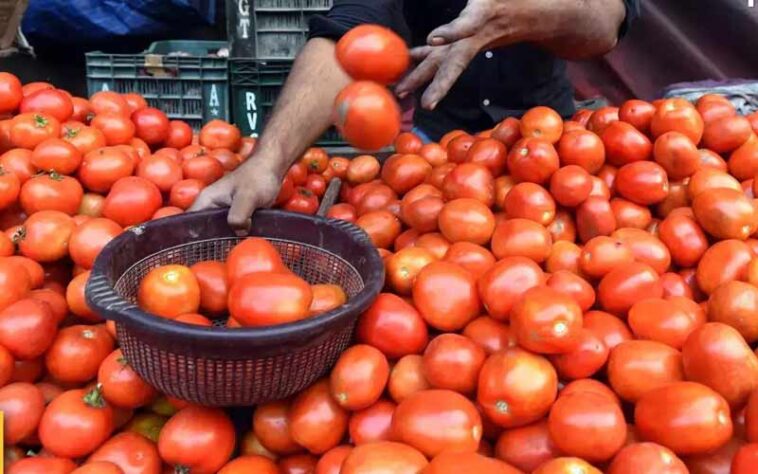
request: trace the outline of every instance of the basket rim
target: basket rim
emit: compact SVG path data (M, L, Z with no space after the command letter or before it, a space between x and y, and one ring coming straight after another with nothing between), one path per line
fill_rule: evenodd
M335 309L316 316L293 322L274 326L234 328L223 328L184 324L146 312L122 297L115 290L114 285L122 275L115 277L113 282L108 276L108 265L117 247L121 245L135 245L135 241L139 236L154 229L168 225L182 225L183 221L191 219L210 218L222 212L225 217L229 208L221 208L177 215L140 225L138 232L126 231L110 241L101 252L96 260L85 288L85 299L92 309L105 318L126 325L140 332L160 333L161 337L179 337L190 343L215 344L243 343L248 346L261 347L290 342L294 339L313 338L347 319L354 318L366 310L383 288L384 282L384 266L378 252L366 233L356 225L345 221L278 210L265 209L256 211L255 215L266 218L291 219L326 225L349 236L363 258L367 258L368 275L364 278L364 288L343 305ZM228 237L236 237L234 230L228 228ZM164 251L179 246L171 245L159 250ZM348 260L338 257L350 264Z

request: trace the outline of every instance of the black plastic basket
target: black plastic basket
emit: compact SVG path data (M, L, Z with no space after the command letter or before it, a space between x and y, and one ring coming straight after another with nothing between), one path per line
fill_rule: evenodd
M240 240L226 223L226 209L180 215L155 221L130 229L109 243L97 259L86 288L87 301L97 313L116 322L118 338L127 360L144 379L165 394L205 406L246 406L288 397L305 388L327 373L339 356L351 343L357 318L373 301L384 283L384 269L381 259L365 233L357 227L347 222L274 210L256 211L250 235L267 237L279 250L286 265L310 283L339 283L348 295L348 303L332 311L294 323L270 327L233 329L185 325L146 313L135 305L136 290L142 277L151 269L167 263L193 264L201 260L225 258L229 250Z

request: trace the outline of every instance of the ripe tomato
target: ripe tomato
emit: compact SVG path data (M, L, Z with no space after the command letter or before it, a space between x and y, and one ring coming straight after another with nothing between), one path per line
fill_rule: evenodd
M631 124L638 130L643 133L648 133L653 116L657 108L648 102L642 100L632 99L633 100L628 100L621 105L618 112L619 120Z
M290 433L288 415L289 415L290 407L288 403L284 401L276 401L259 405L256 409L253 416L253 429L256 436L264 448L278 454L294 454L302 449L292 438Z
M758 314L758 288L750 284L739 281L730 281L719 286L710 296L708 303L708 319L715 322L724 323L736 329L749 345L758 339L758 319L752 315Z
M728 167L730 174L739 179L744 180L754 177L758 172L758 140L754 139L750 139L731 153L728 163Z
M364 81L356 81L345 87L338 95L335 102L333 115L338 129L345 139L358 149L375 150L390 145L400 131L401 120L399 107L393 96L383 87L375 83Z
M36 168L47 171L53 171L63 174L72 174L79 166L82 159L82 155L80 151L70 143L59 138L49 138L36 146L31 156L31 162Z
M521 118L520 123L520 132L523 137L527 138L531 137L541 139L549 143L556 143L560 138L563 131L563 121L559 114L552 109L542 106L538 106L528 110Z
M482 425L481 418L474 404L458 393L447 390L426 390L410 395L398 405L393 416L392 429L395 438L419 450L428 456L433 457L443 451L474 452L478 448L482 433Z
M460 472L470 469L482 474L519 474L523 472L502 461L488 457L478 453L465 453L445 452L435 457L423 473L432 474L452 474Z
M123 474L123 470L115 464L104 461L99 461L95 462L88 462L73 471L72 474Z
M91 269L96 258L105 245L122 232L122 228L112 220L104 218L95 218L75 228L71 235L69 243L69 252L72 259L79 266L86 269Z
M534 138L523 138L516 143L507 156L507 164L511 174L517 182L526 181L542 184L547 182L555 171L559 169L559 160L558 155L555 149L550 143Z
M463 335L475 343L482 347L487 355L493 354L507 348L516 346L516 341L514 336L507 325L486 316L482 316L471 321L463 330Z
M241 140L241 132L237 127L222 120L215 119L206 123L202 128L199 135L199 144L210 149L223 148L231 150L238 150Z
M218 472L230 458L235 446L235 433L233 424L222 410L195 406L190 406L181 410L170 419L160 432L158 443L158 450L163 461L173 466L186 468L193 472L205 473Z
M248 455L244 456L240 456L226 464L218 471L218 474L238 474L251 473L253 472L263 474L279 474L279 469L273 461L263 456L255 455Z
M733 408L737 409L745 405L750 394L758 385L758 358L735 329L723 323L709 322L694 330L682 347L682 362L687 380L704 384L719 393Z
M560 455L550 436L546 419L533 424L507 430L502 433L498 439L495 449L496 457L526 472L531 472L544 463Z
M79 208L83 197L83 188L76 179L53 172L49 174L38 175L25 182L20 191L19 201L26 214L31 215L42 210L59 211L71 215L75 215Z
M430 326L445 331L452 331L461 329L472 319L479 314L480 303L476 288L476 280L468 271L457 265L447 262L438 261L430 264L423 268L417 276L412 291L414 304L424 319Z
M393 400L398 403L414 393L429 389L430 385L423 375L423 359L421 355L411 354L402 357L392 368L388 384L388 391Z
M626 441L627 429L623 414L619 405L605 396L589 392L578 392L567 395L562 394L551 408L548 423L550 434L558 449L565 454L580 457L586 460L595 462L609 460L619 451Z
M577 208L576 215L576 224L578 233L581 241L586 242L594 237L602 235L610 235L617 227L615 216L608 200L602 197L590 196Z
M179 120L171 120L169 123L168 130L163 144L167 147L178 149L184 148L192 144L192 129L186 122Z
M513 146L521 137L520 126L520 120L514 117L507 117L494 128L492 132L492 138L496 139L504 144L509 148Z
M77 467L75 463L70 459L54 457L50 457L34 456L21 459L9 466L8 473L11 474L68 474L74 471Z
M68 120L73 113L73 103L69 94L57 89L43 89L28 95L25 95L21 101L19 108L20 113L43 113L53 117L60 122L64 122Z
M310 285L293 273L275 273L255 272L234 279L230 289L228 303L231 316L244 326L267 326L297 321L308 317L313 294Z
M758 227L758 214L751 199L747 198L742 192L730 189L712 189L707 192L700 193L692 202L692 207L698 222L706 232L719 239L745 239L755 232Z
M106 199L102 214L124 227L148 221L152 216L162 205L162 197L157 186L146 179L134 176L118 179L113 185Z
M683 99L675 98L664 100L658 107L651 121L651 132L655 138L669 131L677 131L688 136L693 143L698 144L702 138L704 127L703 119L693 105Z
M584 329L579 333L578 342L570 351L551 357L551 360L562 379L573 380L592 376L604 366L608 360L609 350L598 335L594 332Z
M507 148L503 143L493 138L486 138L486 139L475 141L467 153L465 159L467 162L480 164L487 167L494 177L498 177L504 173L506 169Z
M641 397L635 407L635 417L636 429L642 437L665 446L678 454L695 454L708 452L725 444L732 435L733 427L728 404L718 393L703 385L693 382L675 382L650 391Z
M183 179L183 168L174 160L164 155L154 155L141 161L137 169L136 175L149 181L156 185L161 192L169 192L174 185Z
M212 313L219 313L226 310L229 287L227 267L225 263L216 261L204 261L194 264L190 268L196 279L200 290L200 308Z
M378 160L374 156L368 155L361 155L351 160L346 172L346 178L350 184L357 184L366 183L376 178L379 174L381 166Z
M385 356L377 349L368 345L360 344L351 347L341 355L331 372L330 381L330 388L333 399L343 408L352 411L361 410L367 408L376 402L384 391L389 375L389 365Z
M146 405L156 397L158 392L141 378L131 367L125 359L121 350L117 349L103 359L97 373L98 383L102 386L103 396L107 401L115 406L128 409L135 409Z
M115 92L109 91L99 91L92 95L89 102L94 114L111 113L124 115L128 117L131 112L129 105L125 97Z
M724 171L707 168L702 168L691 177L688 186L688 195L691 201L706 191L722 188L731 189L742 192L741 184L735 178Z
M388 159L384 164L382 168L381 175L382 180L396 192L400 194L404 194L416 186L424 182L432 170L432 166L424 159L418 155L409 154L405 155L397 155Z
M49 115L41 113L24 113L18 115L13 118L10 126L9 135L10 141L13 146L33 150L37 145L50 138L56 138L60 136L60 122L55 118Z
M678 265L685 268L691 267L695 265L706 251L708 247L708 240L701 228L694 219L683 215L671 215L663 220L659 226L658 231L659 238L671 252L671 256L674 262Z
M327 212L326 217L334 219L338 219L353 223L354 223L357 218L357 213L354 207L347 203L339 203L329 208Z
M366 183L356 186L352 193L352 197L358 216L374 211L388 210L389 205L397 201L397 195L389 186L379 183Z
M565 133L561 138L557 145L557 152L560 158L560 166L576 165L585 169L588 173L592 174L596 173L601 168L605 161L605 148L601 139L594 133L584 130L579 130Z
M105 135L98 129L93 127L64 125L62 129L62 139L73 146L80 152L82 156L92 151L106 146L106 142Z
M206 185L211 184L221 178L225 172L224 168L218 160L208 155L202 155L185 160L181 166L181 170L185 178L190 179L198 179Z
M165 113L155 108L148 107L138 109L131 114L131 119L135 126L135 136L143 140L147 145L152 146L163 144L168 137L170 129L169 120Z
M173 206L186 210L192 205L197 197L204 188L204 184L200 180L192 179L184 179L174 184L171 189L169 195L169 203Z
M38 262L52 262L67 256L70 237L75 227L73 220L67 215L61 212L53 210L46 210L37 212L27 219L23 227L24 233L18 244L21 254Z
M601 278L615 268L633 262L634 258L631 247L625 242L617 238L605 236L598 236L589 240L582 249L579 258L579 268L583 274L595 278Z
M648 161L638 161L622 166L618 172L615 181L615 189L621 196L637 204L648 206L663 201L668 194L669 190L668 179L666 175L666 171L658 164Z
M476 388L479 372L486 357L485 351L476 343L464 336L456 334L442 334L431 341L424 352L422 369L424 377L433 388L452 390L464 394L472 394Z
M388 357L394 359L409 354L417 354L423 351L428 341L428 331L425 323L416 308L396 295L388 293L382 293L359 319L357 329L357 338L359 342L369 344L379 349Z
M273 245L263 238L252 237L244 240L238 244L232 249L227 257L226 265L230 284L234 284L236 280L248 274L259 272L286 272L287 268L282 261L278 252Z
M137 111L142 110L148 107L147 101L139 94L135 93L127 93L122 95L123 100L124 99L127 104L130 113L132 114Z
M103 399L99 387L90 390L82 389L70 390L63 393L50 402L40 420L38 434L43 447L49 452L57 456L72 458L76 458L85 456L92 452L108 438L113 428L113 410ZM66 433L65 437L61 437L61 433Z
M114 341L103 325L75 325L61 329L56 336L45 357L46 368L49 374L59 381L65 383L84 383L96 377L101 363L114 349Z
M741 447L736 453L731 464L731 472L735 474L749 474L758 463L758 443L752 443Z
M606 106L598 109L591 113L586 125L588 130L600 136L601 136L608 125L619 120L620 109L616 107Z
M295 189L294 193L291 198L287 201L283 207L286 210L308 214L315 214L318 209L319 204L318 197L310 190L304 187L297 186Z
M77 316L90 322L98 322L102 320L88 305L85 298L85 288L90 272L87 271L76 276L71 280L66 289L66 298L70 311Z
M661 298L663 290L658 274L653 268L646 264L638 262L635 262L613 269L603 277L597 289L598 301L605 310L618 314L625 314L636 302L646 298Z
M14 174L19 178L20 184L24 184L29 179L37 173L37 170L31 162L32 151L20 148L16 148L6 152L0 156L0 164L6 172L10 172Z
M21 185L19 178L15 173L5 170L0 164L0 209L5 209L16 203L20 193Z
M717 153L727 153L736 149L746 142L754 132L748 119L739 115L733 115L715 119L706 123L703 132L703 146Z
M605 128L601 135L605 148L607 161L612 165L620 167L635 162L649 159L653 150L653 145L647 137L633 126L623 121L614 121Z
M350 417L348 428L348 432L351 440L357 446L363 444L390 440L392 435L391 428L392 418L396 407L395 403L385 400L380 400L366 409L353 413Z
M726 282L734 280L745 281L747 277L747 267L753 256L749 246L741 241L731 239L717 242L707 249L697 265L696 278L698 287L706 294L712 293L717 287Z
M404 223L419 232L432 232L438 230L438 224L439 216L445 204L441 196L433 195L429 195L413 200L407 198L414 192L412 191L405 196L401 202L401 217Z
M79 172L79 179L88 190L101 193L107 193L116 181L131 175L135 167L134 162L129 156L122 151L113 147L97 149L86 154L82 162ZM144 161L149 161L160 157L155 157Z
M323 379L302 392L294 399L289 414L289 427L292 438L299 444L313 453L321 454L338 445L347 430L348 415L330 395L329 379Z
M122 145L130 143L136 132L136 127L128 116L116 113L105 113L103 114L98 114L92 119L91 126L101 131L105 138L107 145Z
M609 382L617 394L625 400L634 403L650 391L670 383L685 380L682 365L682 354L677 350L660 342L645 340L629 340L619 344L611 351L607 369Z
M428 160L424 155L420 153L424 146L423 141L415 134L411 132L404 132L399 134L394 143L394 146L396 153L405 154L419 154ZM430 162L431 166L436 166L436 164Z
M615 230L610 236L622 242L630 249L635 260L649 265L660 274L664 273L669 268L671 261L671 256L669 250L660 239L651 233L641 229L631 228L624 228Z
M672 131L661 135L656 139L654 149L654 157L656 162L664 168L667 174L670 179L682 179L693 175L701 166L700 156L696 147L690 139L685 135L680 132Z
M451 137L451 138L446 147L448 161L454 163L461 163L465 161L469 151L475 142L475 138L468 134L463 132Z
M608 469L608 474L630 474L660 472L665 472L671 474L689 474L689 471L682 460L675 455L671 450L659 444L647 442L639 442L630 444L621 449L614 458Z
M475 199L465 198L459 198L446 203L439 212L438 223L442 234L451 242L469 242L475 244L483 245L487 243L495 230L495 221L493 213L486 205Z
M0 75L0 114L4 114L11 113L17 110L23 98L22 85L18 78L13 74L6 72L2 72Z
M545 282L545 275L535 262L525 257L506 257L499 261L478 280L478 290L484 307L492 318L499 320L508 320L514 304L524 292Z
M560 205L568 207L573 207L579 205L589 196L592 189L592 182L590 174L583 168L577 165L567 165L557 170L550 179L550 193ZM506 206L509 200L508 197L506 197ZM511 212L507 211L510 217ZM521 183L524 185L529 183ZM513 194L509 192L508 195Z
M410 63L410 58L408 50L403 39L391 30L382 26L366 24L353 28L341 38L336 47L336 57L342 67L355 81L373 81L385 85L391 84L397 81L407 69Z
M401 225L398 219L391 212L384 210L367 213L359 217L356 221L356 225L360 227L367 233L374 245L380 248L389 248L401 231Z
M495 258L489 250L479 245L469 242L461 241L451 245L443 260L459 265L470 272L477 278L483 274L495 264Z
M417 247L408 247L400 250L396 253L388 258L386 262L386 275L388 283L399 295L410 295L412 290L413 283L417 275L424 267L437 259L429 250Z
M0 389L0 408L4 415L4 442L10 446L25 440L31 435L35 434L39 423L45 409L45 401L41 390L33 384L20 382L6 385Z
M547 286L528 289L513 307L511 314L511 329L514 333L519 344L523 347L537 353L556 354L567 352L573 349L579 341L582 324L582 311L578 304L569 296Z
M315 195L319 198L324 195L327 187L327 183L326 179L322 176L317 174L312 174L308 176L306 183L305 188L311 191Z
M437 168L448 163L447 150L437 143L429 143L423 145L417 153L421 156L435 168Z
M511 428L525 425L538 420L546 415L556 398L558 383L556 371L546 358L518 348L510 348L489 356L482 367L479 377L477 400L487 418L500 427Z
M140 283L138 291L138 303L142 309L156 315L172 319L180 314L198 312L200 300L200 288L197 280L192 272L188 267L180 265L164 265L153 269L144 277Z
M442 187L444 197L448 200L463 198L469 198L478 200L490 208L494 202L495 192L494 179L488 168L483 165L474 163L461 163L454 168L443 178Z
M382 441L358 446L351 451L342 464L340 474L366 474L374 472L391 472L395 474L416 474L422 472L429 463L424 455L418 450L406 444L389 441Z
M552 239L547 229L543 226L531 220L518 218L501 221L495 228L492 238L491 249L496 258L501 259L514 256L521 256L529 258L538 263L545 261L550 253L552 245Z

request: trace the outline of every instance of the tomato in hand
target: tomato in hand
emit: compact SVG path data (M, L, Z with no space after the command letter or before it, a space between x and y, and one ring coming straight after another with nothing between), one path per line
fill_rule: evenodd
M336 47L336 57L343 69L355 80L360 81L367 80L386 85L396 82L406 70L411 62L408 50L403 39L391 30L382 26L366 24L353 28L341 38Z
M232 422L222 410L218 409L195 406L190 406L181 410L166 423L160 433L158 443L158 450L163 461L170 465L187 469L191 472L204 473L216 473L227 463L231 456L235 446L235 432Z

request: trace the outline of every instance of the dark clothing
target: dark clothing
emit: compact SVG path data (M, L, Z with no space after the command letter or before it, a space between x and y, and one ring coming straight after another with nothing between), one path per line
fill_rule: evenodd
M489 129L508 116L519 116L528 109L537 105L548 105L567 117L574 113L573 88L566 74L566 62L531 44L524 43L482 52L477 55L455 84L448 95L440 102L434 112L416 108L414 123L436 140L449 130L460 128L472 132ZM367 23L379 24L391 28L406 39L411 46L425 45L428 34L435 28L454 20L466 4L466 0L335 0L332 10L325 16L317 16L310 20L310 36L337 39L354 26ZM629 25L639 14L639 0L624 0L628 12L619 34L623 35Z

